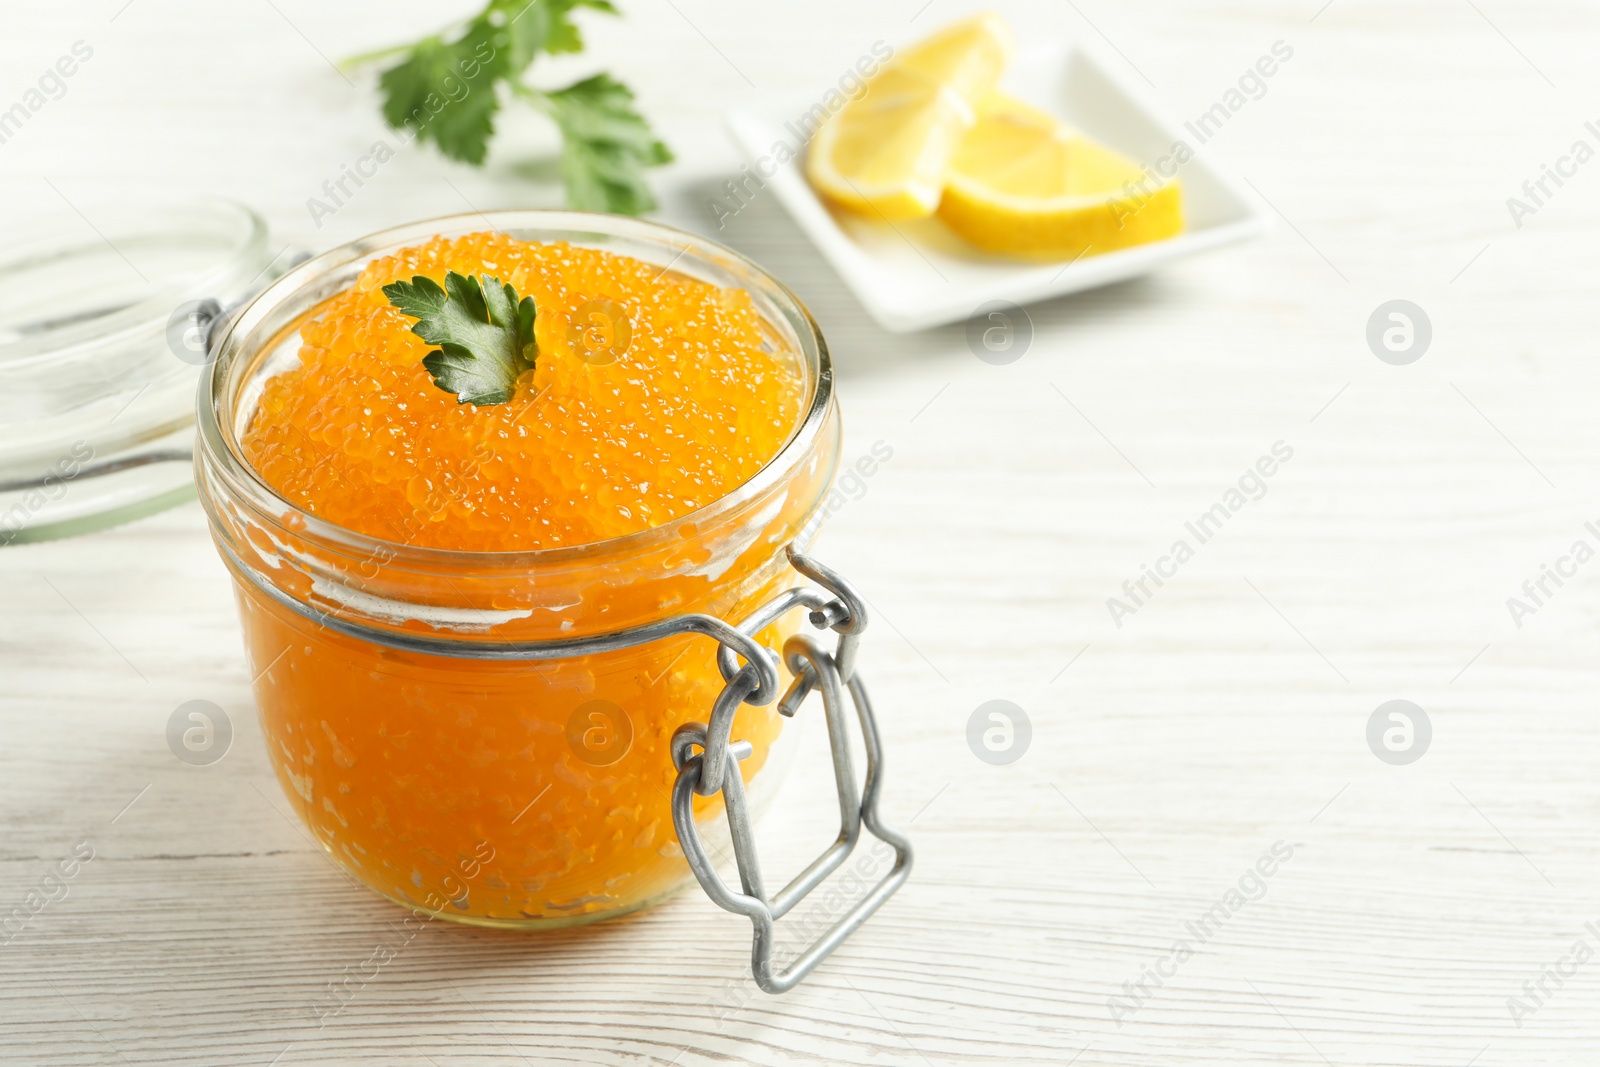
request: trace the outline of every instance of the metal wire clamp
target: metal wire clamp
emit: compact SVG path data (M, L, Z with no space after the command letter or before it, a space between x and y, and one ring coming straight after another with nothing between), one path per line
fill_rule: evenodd
M710 723L686 723L675 731L670 748L678 774L672 794L672 813L678 838L691 868L705 893L723 909L749 918L753 926L752 973L760 989L776 995L794 987L883 904L907 879L913 858L909 840L882 822L877 811L883 771L882 747L865 685L855 669L857 645L869 619L863 601L840 575L788 547L790 565L832 595L825 598L806 588L791 589L770 601L737 627L750 636L795 606L808 606L812 626L839 634L832 654L810 635L797 634L784 644L783 658L795 678L777 706L781 714L793 717L812 691L820 691L828 729L841 822L836 841L780 891L769 895L760 869L742 777L736 764L754 751L748 742L730 740L734 714L742 703L765 705L777 687L776 665L764 648L762 657L737 665L735 646L723 641L717 659L726 684L713 706ZM856 904L801 953L786 970L774 969L775 924L844 862L858 844L862 824L896 853L892 869ZM730 889L719 876L694 823L693 797L722 793L742 891ZM849 691L868 758L864 787L858 792L849 739L844 692Z
M218 544L236 574L276 603L330 630L405 651L453 658L538 661L611 652L685 634L708 636L718 641L717 665L726 685L713 704L709 724L689 722L675 730L670 747L677 774L671 805L676 834L693 873L708 896L723 909L748 917L754 926L752 972L759 987L770 994L789 991L870 917L908 878L913 856L909 840L880 821L877 808L885 760L867 692L855 666L857 646L869 619L864 601L841 575L789 547L785 550L793 568L822 588L795 587L773 597L736 626L709 615L687 614L604 634L540 642L476 642L378 630L318 609L292 596L253 572L225 541ZM751 818L737 762L754 754L748 741L731 739L734 715L741 703L764 706L777 699L779 713L792 718L813 690L821 693L830 741L841 824L836 841L777 894L767 894L753 840ZM858 843L862 825L894 850L895 863L880 882L783 970L774 972L775 923L842 864ZM694 821L693 796L714 796L722 792L743 892L732 891L719 877ZM781 651L794 680L780 698L777 655L757 642L754 635L793 608L808 607L811 626L839 635L831 654L811 635L796 634ZM864 785L858 791L849 740L845 692L854 705L868 762Z

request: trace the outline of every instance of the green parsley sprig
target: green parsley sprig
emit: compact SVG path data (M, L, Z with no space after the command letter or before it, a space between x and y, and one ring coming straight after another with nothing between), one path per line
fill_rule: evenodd
M409 129L418 141L432 141L446 157L474 165L483 164L504 97L522 99L546 114L559 129L563 143L561 171L569 208L636 215L656 207L643 175L646 168L670 162L673 156L634 108L634 96L627 86L603 72L554 91L537 89L522 80L538 54L579 53L584 43L572 16L578 7L618 15L610 0L491 0L483 10L465 22L413 43L351 58L343 65L350 67L402 56L379 76L384 119L395 129Z
M480 279L449 270L443 288L426 276L415 276L411 282L397 281L382 287L391 304L417 321L410 329L423 340L438 347L421 361L439 388L457 395L457 402L485 405L509 402L518 377L537 363L537 344L534 336L535 300L530 296L519 299L514 287L486 274Z

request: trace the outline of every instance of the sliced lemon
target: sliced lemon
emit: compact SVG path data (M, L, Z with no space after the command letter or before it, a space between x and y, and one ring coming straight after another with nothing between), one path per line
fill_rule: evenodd
M963 137L950 162L938 216L971 243L984 251L1027 258L1068 258L1101 253L1174 236L1184 228L1181 185L1096 142L1040 110L997 93L990 98L977 124Z
M937 210L948 164L963 134L977 122L978 105L991 92L1013 49L1010 31L998 14L986 13L953 25L895 57L866 83L865 91L823 122L814 139L806 164L808 178L819 191L845 207L894 220L927 217Z

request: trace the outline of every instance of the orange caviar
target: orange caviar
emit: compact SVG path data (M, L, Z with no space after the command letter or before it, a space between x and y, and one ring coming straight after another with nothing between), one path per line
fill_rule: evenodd
M421 546L484 551L534 549L591 543L656 526L699 508L743 483L776 454L795 425L802 398L799 378L770 347L748 292L702 283L638 260L563 243L533 244L491 232L435 240L370 263L354 286L330 298L301 327L301 366L269 380L244 444L247 458L274 490L312 514L374 537ZM414 321L389 304L381 286L422 274L442 283L448 270L496 277L536 301L537 360L508 403L477 407L436 386L421 361L432 348L410 330ZM605 300L627 313L624 324L583 308ZM610 349L621 333L630 335L621 356L608 362Z
M322 549L294 513L268 531L227 507L212 509L220 540L242 555L239 607L269 754L289 801L337 863L390 899L471 923L513 926L556 925L617 914L656 901L689 876L671 824L671 735L683 722L706 721L722 684L711 639L686 635L625 650L543 662L483 660L402 651L294 613L255 588L264 581L326 613L413 634L538 642L599 633L692 611L739 621L794 578L780 552L815 512L836 461L837 436L825 437L751 509L722 518L676 521L738 488L782 450L807 402L808 379L795 353L773 335L746 290L716 287L635 259L564 243L530 243L487 232L433 241L369 262L355 283L295 321L301 364L267 379L241 443L245 458L284 501L341 527L414 548L463 550L447 564L412 565L393 548L363 559ZM447 270L497 277L536 301L537 360L505 405L465 405L433 383L421 360L430 350L380 288L420 273L442 283ZM667 525L661 546L515 574L466 553L576 547ZM594 358L617 334L586 341L567 322L596 298L625 308L630 339L614 363ZM739 708L732 736L751 741L756 753L740 767L749 782L766 766L783 721L774 706ZM458 600L484 612L485 625L454 629L429 611ZM756 636L775 649L799 622L793 612ZM696 798L697 819L717 816L721 800ZM416 613L362 616L374 602ZM307 580L300 567L321 567L322 580Z

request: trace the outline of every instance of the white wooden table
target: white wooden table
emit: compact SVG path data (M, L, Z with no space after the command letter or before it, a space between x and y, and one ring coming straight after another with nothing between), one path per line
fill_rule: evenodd
M227 579L194 504L104 534L0 551L0 913L10 913L74 847L94 850L56 899L0 947L0 1061L28 1064L634 1063L1535 1065L1595 1063L1600 1019L1600 951L1598 564L1588 565L1518 627L1505 604L1600 519L1595 330L1600 163L1585 164L1518 229L1505 204L1600 117L1600 15L1579 5L1485 0L1107 3L1003 3L1023 37L1080 35L1120 51L1180 120L1203 113L1278 39L1295 55L1207 146L1283 214L1268 239L1121 286L1032 308L1032 349L1008 367L974 359L959 327L894 337L876 329L773 202L759 198L721 234L794 285L821 319L839 366L849 458L885 441L895 454L833 522L825 556L865 585L881 620L864 651L891 749L888 811L919 849L912 882L796 993L771 999L747 982L748 927L692 891L635 918L571 932L519 937L432 923L319 1029L312 1008L328 987L398 938L396 909L342 879L293 821L265 762ZM0 201L17 213L108 190L230 193L264 211L279 238L319 249L389 224L468 209L553 204L558 193L513 169L547 144L534 116L514 118L483 174L409 150L319 230L304 202L382 132L369 82L348 86L324 60L424 32L469 3L99 0L7 9L0 41L0 106L8 106L78 38L95 57L0 153ZM630 81L682 161L658 176L665 220L713 231L705 198L737 165L718 118L733 101L824 84L878 39L905 41L960 13L952 0L753 5L711 0L631 0L625 21L587 16L593 55L552 65L551 79L605 65ZM1294 458L1119 629L1105 606L1279 440ZM770 865L799 864L829 833L819 728L761 833ZM180 764L164 743L167 716L190 698L220 703L238 734L228 757L205 769ZM1363 340L1369 313L1394 297L1416 301L1433 321L1432 349L1409 367L1380 363ZM1367 749L1368 716L1395 697L1426 709L1434 737L1420 761L1391 767ZM968 750L967 718L993 698L1025 708L1034 736L1021 760L991 767ZM1292 857L1257 885L1245 875L1275 843ZM1227 905L1242 877L1257 898Z

